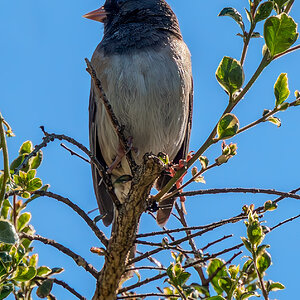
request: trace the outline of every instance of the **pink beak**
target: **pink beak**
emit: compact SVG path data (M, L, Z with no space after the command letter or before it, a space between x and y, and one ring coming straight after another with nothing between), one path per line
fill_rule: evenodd
M83 17L103 23L107 16L107 12L105 11L104 6L103 6L98 9L90 12L84 15L83 16Z

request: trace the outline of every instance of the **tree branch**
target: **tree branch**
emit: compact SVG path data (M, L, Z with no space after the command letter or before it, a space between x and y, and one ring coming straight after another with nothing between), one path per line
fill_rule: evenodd
M98 92L108 115L117 135L118 135L119 141L126 155L127 160L131 169L131 171L135 170L137 166L134 160L131 152L131 148L128 146L128 142L124 135L124 128L119 122L115 114L114 113L110 103L104 91L100 80L97 76L96 72L93 67L90 61L86 58L85 57L85 61L87 65L87 71L90 75L94 84L95 87Z
M65 204L68 206L78 214L87 224L93 231L95 234L105 247L109 246L108 245L108 240L105 235L96 225L88 216L83 210L67 198L66 198L54 193L45 191L36 191L31 194L49 197Z
M45 244L45 245L49 245L57 249L73 259L77 265L82 267L94 277L97 278L98 276L98 271L90 264L86 262L86 260L68 248L60 244L53 240L48 239L44 237L37 235L31 235L24 233L20 233L19 235L21 239L25 238L31 241L36 240L41 242Z
M176 195L177 196L186 196L205 195L210 194L231 193L245 193L262 194L277 195L281 196L285 198L291 198L295 199L300 200L300 196L292 193L282 192L273 189L269 189L249 188L223 188L219 189L211 189L201 190L186 192Z

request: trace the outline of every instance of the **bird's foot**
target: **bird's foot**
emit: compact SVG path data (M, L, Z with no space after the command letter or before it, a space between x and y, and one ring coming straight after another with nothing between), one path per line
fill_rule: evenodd
M130 151L132 150L136 152L137 152L137 149L133 147L133 139L134 138L130 137L127 139L127 143L128 149L126 153L122 145L120 143L117 150L117 154L114 160L107 170L107 173L110 174L111 174L114 169L117 168L117 167L122 160L125 155Z

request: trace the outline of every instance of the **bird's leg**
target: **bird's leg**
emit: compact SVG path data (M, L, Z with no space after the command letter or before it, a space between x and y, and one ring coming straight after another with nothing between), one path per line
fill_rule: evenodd
M110 166L109 167L107 171L108 174L111 174L112 172L118 165L122 160L125 155L130 151L132 150L136 152L136 148L133 147L133 138L131 137L130 136L127 140L128 150L126 153L125 150L123 146L119 143L117 151L117 154L114 160Z

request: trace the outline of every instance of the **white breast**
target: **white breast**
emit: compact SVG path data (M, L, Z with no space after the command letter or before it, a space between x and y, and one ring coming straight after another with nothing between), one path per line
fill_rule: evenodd
M184 138L187 124L189 100L192 86L190 55L186 45L181 41L173 41L161 51L157 52L149 49L130 54L106 56L99 50L94 53L92 63L103 86L105 92L120 123L125 126L125 136L133 138L133 145L138 151L135 157L137 163L141 162L143 155L147 152L157 153L162 152L167 153L172 161L179 150ZM98 137L102 154L107 164L111 164L115 157L119 143L116 135L108 119L101 100L97 100ZM122 167L114 170L113 175L118 176L129 173L126 162L122 160Z

